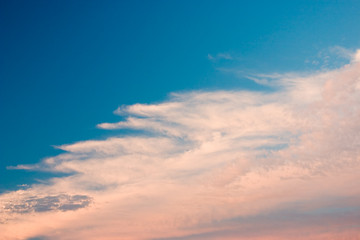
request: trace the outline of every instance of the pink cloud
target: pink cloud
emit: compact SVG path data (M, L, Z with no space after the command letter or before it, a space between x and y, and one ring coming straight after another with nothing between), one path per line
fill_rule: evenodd
M94 140L59 146L65 153L47 159L36 165L18 166L14 168L75 173L69 176L50 179L47 184L35 184L24 190L10 192L0 195L0 229L3 239L25 239L38 236L48 237L52 239L287 239L349 239L359 239L360 193L359 172L360 168L360 62L355 59L350 64L338 69L325 72L305 75L283 74L272 78L268 83L279 90L272 92L225 91L177 93L166 101L156 104L137 104L120 108L115 112L128 117L124 122L98 124L99 128L110 129L125 128L145 130L144 134L133 136L114 136L105 140Z

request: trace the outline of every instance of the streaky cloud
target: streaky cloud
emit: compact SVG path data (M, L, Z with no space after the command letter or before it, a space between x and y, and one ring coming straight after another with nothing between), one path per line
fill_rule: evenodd
M114 112L125 117L125 121L98 124L99 128L111 130L124 128L142 130L144 134L119 136L115 134L108 139L83 141L57 147L67 152L46 159L36 165L20 165L11 168L19 169L74 173L63 177L52 178L48 182L31 185L27 189L9 192L0 195L0 231L5 239L30 239L40 236L47 239L218 239L335 239L358 239L360 235L360 178L360 64L358 50L350 63L340 68L313 73L257 75L275 87L271 92L239 91L196 91L171 94L167 100L154 104L136 104L119 108Z

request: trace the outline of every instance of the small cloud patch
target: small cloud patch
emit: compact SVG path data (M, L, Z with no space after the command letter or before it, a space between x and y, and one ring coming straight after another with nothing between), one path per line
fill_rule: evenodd
M15 201L7 203L3 206L3 210L7 212L23 214L27 213L36 212L62 211L73 211L82 208L86 207L92 202L91 198L85 195L72 195L60 194L60 195L40 197L33 196L26 199L20 202Z

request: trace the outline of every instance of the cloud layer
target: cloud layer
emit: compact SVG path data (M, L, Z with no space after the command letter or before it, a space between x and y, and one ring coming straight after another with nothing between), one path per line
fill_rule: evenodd
M44 239L244 239L305 239L360 239L360 231L360 62L357 53L351 63L339 69L310 74L280 74L267 77L265 83L273 89L265 92L233 91L198 91L172 94L168 100L157 104L138 104L120 107L115 113L126 117L125 121L114 123L102 123L97 126L104 129L130 129L141 130L136 134L112 137L105 140L94 140L59 146L65 153L47 159L36 165L14 167L21 169L71 173L65 177L54 178L45 183L32 185L28 189L5 193L0 196L0 230L3 239L24 239L40 237Z

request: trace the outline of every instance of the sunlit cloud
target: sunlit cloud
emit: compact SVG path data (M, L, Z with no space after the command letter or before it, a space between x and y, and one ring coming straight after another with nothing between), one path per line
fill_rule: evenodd
M0 194L0 231L4 239L25 239L37 237L55 239L265 239L359 239L360 235L360 136L360 63L357 51L350 63L338 69L309 74L288 74L256 75L274 91L198 91L171 94L167 100L156 104L137 104L121 107L114 112L126 118L120 122L98 124L100 129L132 129L141 130L138 134L114 136L104 140L92 140L57 146L66 152L46 159L36 165L22 165L10 167L16 169L69 173L63 177L52 178L48 182L31 185L24 189Z

